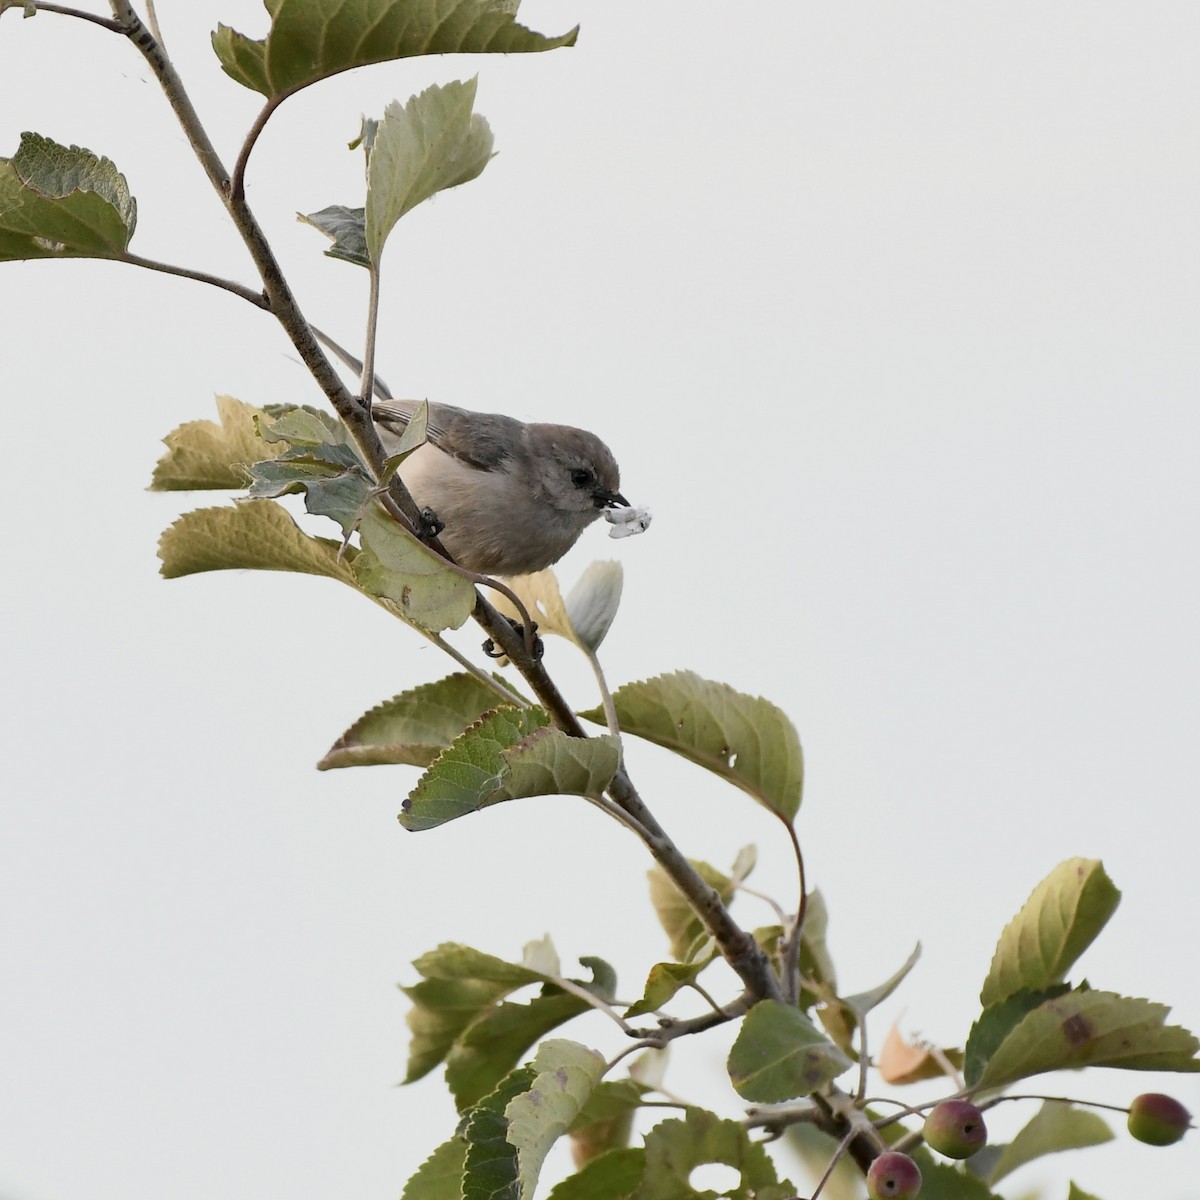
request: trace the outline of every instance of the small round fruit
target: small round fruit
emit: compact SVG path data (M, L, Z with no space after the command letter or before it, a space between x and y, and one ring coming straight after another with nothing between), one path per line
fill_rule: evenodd
M1171 1145L1182 1139L1190 1124L1191 1115L1186 1108L1171 1096L1158 1093L1146 1093L1135 1097L1130 1106L1127 1124L1129 1131L1134 1138L1144 1143L1157 1146Z
M871 1200L911 1200L918 1195L922 1181L921 1174L915 1162L907 1155L892 1150L882 1154L872 1162L867 1175L867 1188Z
M984 1146L987 1140L987 1130L981 1111L973 1104L964 1099L942 1101L932 1109L925 1120L923 1135L928 1145L946 1157L954 1159L966 1159Z

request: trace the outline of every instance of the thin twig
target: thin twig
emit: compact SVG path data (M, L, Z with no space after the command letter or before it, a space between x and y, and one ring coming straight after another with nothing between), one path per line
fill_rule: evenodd
M156 12L155 4L155 0L145 0L147 15L147 22L151 31L159 45L166 49L165 40L162 35Z
M740 1017L755 1003L756 997L748 993L744 993L738 998L722 1007L714 1004L713 1011L685 1019L666 1019L658 1030L628 1030L630 1036L636 1037L640 1045L650 1048L660 1049L677 1038L700 1033Z
M629 1034L633 1032L631 1026L617 1013L613 1007L581 985L569 979L557 976L553 976L554 985L585 1002L591 1007L607 1016L619 1026L624 1033Z
M44 2L37 0L34 6L37 11L52 13L75 18L96 24L113 32L124 33L124 29L118 21L96 15L88 12L57 4Z
M380 266L373 263L369 270L369 293L366 334L364 348L364 358L361 371L359 390L360 403L369 408L374 391L374 379L381 279Z
M239 203L244 202L245 192L245 177L251 152L268 121L285 97L270 97L256 117L242 144L229 185L229 195L232 202Z
M489 673L470 660L439 634L413 623L414 627L479 681L496 693L499 698L517 708L529 708L528 702Z
M257 292L250 288L230 280L215 276L208 273L150 259L126 251L116 261L158 272L208 284L231 293L266 311L270 311L270 302L261 290Z
M855 1130L850 1130L838 1145L827 1166L825 1171L818 1182L811 1195L810 1200L816 1200L832 1176L838 1164L849 1149L856 1135Z
M734 880L734 886L736 890L753 897L767 904L775 913L781 927L786 926L787 922L787 916L779 903L767 894L750 887L741 881Z
M620 739L620 731L614 702L597 655L594 649L590 647L583 647L586 656L592 668L598 687L609 733L616 738Z

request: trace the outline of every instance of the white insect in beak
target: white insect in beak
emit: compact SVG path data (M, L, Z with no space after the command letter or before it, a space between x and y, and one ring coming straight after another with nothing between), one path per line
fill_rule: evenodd
M622 538L643 533L648 529L652 519L651 509L644 506L633 506L628 504L622 507L611 507L603 510L603 517L613 526L609 531L610 538Z

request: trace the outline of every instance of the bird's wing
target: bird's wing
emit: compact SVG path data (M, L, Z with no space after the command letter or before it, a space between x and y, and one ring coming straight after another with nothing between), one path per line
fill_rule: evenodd
M498 414L479 414L449 405L429 403L428 440L444 453L480 470L495 470L509 457L520 442L524 427L515 419ZM375 403L372 410L377 423L400 435L422 402L409 400L391 400Z

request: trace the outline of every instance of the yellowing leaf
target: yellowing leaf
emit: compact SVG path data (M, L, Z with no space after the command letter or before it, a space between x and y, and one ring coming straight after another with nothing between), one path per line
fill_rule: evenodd
M357 588L349 555L339 557L340 543L305 534L282 507L270 500L252 500L229 507L202 508L183 515L161 536L158 550L162 575L170 579L196 573L227 569L254 569L288 571L327 576Z
M1099 933L1118 906L1120 895L1098 860L1075 858L1058 865L1039 885L1000 937L980 998L985 1008L1025 988L1038 989L1060 982L1068 970Z
M149 490L162 491L214 489L242 489L247 485L249 465L272 456L272 451L258 435L255 420L265 415L262 410L229 396L221 395L215 398L219 423L204 420L185 423L168 434L163 440L168 450L155 467Z
M365 510L359 525L362 548L354 561L354 578L359 587L370 594L390 601L405 619L433 631L459 627L470 617L477 599L472 583L385 514L376 503Z
M1076 990L1041 1003L1018 1022L988 1058L977 1083L982 1088L997 1087L1047 1071L1086 1066L1105 1066L1139 1070L1200 1071L1200 1059L1195 1058L1200 1042L1183 1027L1165 1025L1169 1008L1143 999L1124 997L1110 992Z
M743 694L724 684L708 681L688 670L620 687L613 697L621 729L666 747L730 781L784 820L791 821L799 808L803 779L803 758L799 738L793 725L782 711L765 699ZM603 724L603 713L598 708L582 715Z
M511 1100L504 1111L509 1125L507 1140L518 1149L520 1195L526 1197L533 1196L543 1162L552 1145L576 1119L604 1072L606 1062L601 1055L577 1043L563 1039L554 1039L540 1045L532 1066L537 1074L529 1090Z

